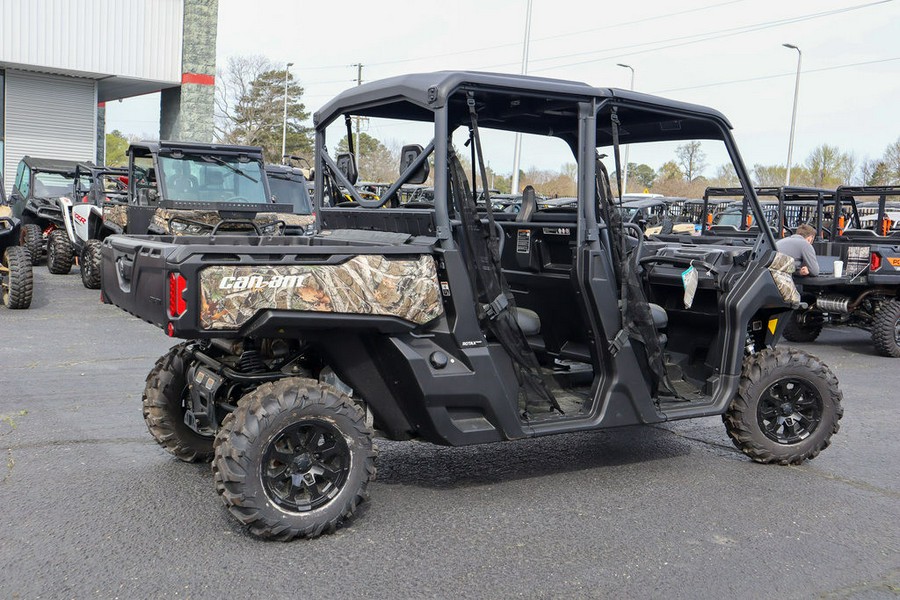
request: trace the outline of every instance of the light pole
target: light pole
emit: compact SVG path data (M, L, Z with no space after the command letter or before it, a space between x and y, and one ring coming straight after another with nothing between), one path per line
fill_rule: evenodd
M288 82L289 68L295 64L291 62L287 62L285 70L284 91L284 101L283 124L282 156L282 162L284 163L284 157L286 154L286 143L287 121L288 97Z
M527 0L526 11L526 20L523 47L521 74L527 74L529 49L530 43L530 33L532 9L532 0ZM519 171L521 151L521 133L516 132L515 136L514 153L513 170L511 182L511 193L514 194L518 193L519 181ZM472 187L476 187L475 181Z
M792 154L795 131L800 80L802 56L802 51L795 45L786 43L782 45L787 48L796 50L798 53L798 59L795 85L790 133L787 160L787 165L785 183L785 187L790 185L792 159Z
M625 144L624 161L623 185L622 196L627 192L628 171L629 153L629 146ZM618 63L617 66L630 69L631 73L630 84L630 90L634 91L634 80L635 72L633 67L626 64Z

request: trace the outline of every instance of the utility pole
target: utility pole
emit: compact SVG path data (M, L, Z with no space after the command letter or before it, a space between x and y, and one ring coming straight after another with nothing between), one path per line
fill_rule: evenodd
M798 58L793 103L792 116L788 150L785 186L790 186L792 159L792 153L795 131L801 70L802 52L796 45L786 43L782 45L787 48L796 50L798 53Z
M356 130L355 135L356 141L354 145L354 161L358 170L359 169L360 151L359 142L360 144L360 116L355 116L356 124ZM362 85L362 72L363 64L357 63L351 66L357 67L357 86Z
M282 163L284 164L286 152L286 143L287 121L288 99L288 84L289 68L295 64L291 62L287 62L285 70L284 91L284 102L283 125L282 155Z
M530 39L530 33L532 9L532 0L528 0L526 10L526 20L523 46L523 50L521 74L527 74ZM515 138L514 157L512 178L511 185L511 194L517 194L519 186L519 172L521 149L521 133L516 133ZM475 186L475 182L473 182L473 187Z

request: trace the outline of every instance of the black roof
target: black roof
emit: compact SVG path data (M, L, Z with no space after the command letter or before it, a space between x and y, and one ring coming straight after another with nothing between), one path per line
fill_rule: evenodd
M86 161L75 161L59 159L31 157L26 155L21 159L30 169L45 172L53 172L65 174L73 174L78 164L94 166L92 162Z
M170 141L140 141L131 143L129 148L129 152L135 149L145 149L152 153L156 153L174 150L180 150L191 153L207 152L211 153L234 154L246 154L261 158L263 151L261 147L255 146L232 145L220 144L211 144L192 142Z
M434 109L449 106L452 120L462 123L469 117L464 97L453 94L461 89L474 90L480 123L487 128L505 129L537 134L562 136L575 133L564 131L574 123L571 101L603 101L609 99L624 99L633 107L620 110L622 143L660 139L718 138L717 131L699 123L676 123L680 117L695 116L718 121L730 129L730 124L723 114L711 108L621 89L592 87L587 83L523 75L461 71L441 71L403 75L368 83L344 91L315 113L314 120L317 127L327 124L345 112L369 116L409 120L432 121ZM608 123L598 123L599 143L609 142ZM491 96L478 96L478 89L491 89ZM670 128L660 128L660 121L673 124ZM518 108L510 114L511 100ZM672 115L663 118L660 112ZM644 126L652 121L653 127Z

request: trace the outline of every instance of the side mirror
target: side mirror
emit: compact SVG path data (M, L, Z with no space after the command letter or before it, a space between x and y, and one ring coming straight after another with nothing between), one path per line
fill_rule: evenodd
M149 206L154 204L158 201L159 195L157 190L149 188L143 188L138 191L138 204L144 206Z
M351 184L355 184L358 179L358 172L353 155L349 153L342 153L337 155L335 162L339 171Z
M424 152L424 148L420 145L416 144L410 144L402 147L401 151L400 174L403 174L410 165ZM405 183L412 184L422 184L427 180L430 173L429 163L425 160L419 169L416 170Z

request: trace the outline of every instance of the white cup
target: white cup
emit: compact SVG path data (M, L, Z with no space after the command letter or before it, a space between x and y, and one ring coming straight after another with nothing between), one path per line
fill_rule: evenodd
M833 266L833 276L836 278L841 278L843 274L843 268L844 264L843 261L834 261Z

